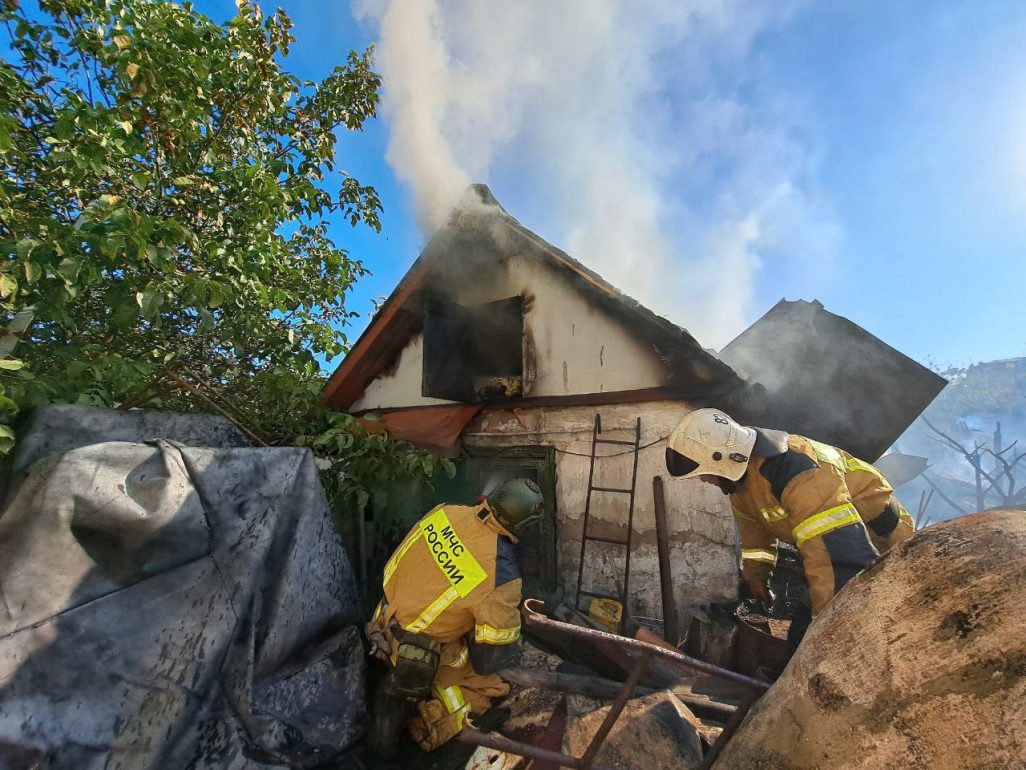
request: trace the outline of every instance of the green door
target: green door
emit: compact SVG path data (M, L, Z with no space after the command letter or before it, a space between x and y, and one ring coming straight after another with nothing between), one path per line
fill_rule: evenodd
M468 449L458 471L462 479L467 501L472 501L494 489L504 481L516 478L527 478L536 482L542 490L545 500L545 514L537 525L522 533L517 549L518 561L524 581L524 595L544 597L553 593L556 587L556 547L555 451L552 447L532 446L519 446L496 449Z
M520 477L532 479L540 486L545 498L545 512L540 522L523 533L517 546L517 557L524 583L524 595L550 599L556 587L556 543L555 451L552 447L521 446L498 449L467 449L463 458L457 461L457 471L454 479L440 481L434 490L393 488L385 505L374 504L366 520L366 536L368 544L367 566L368 584L366 588L368 606L373 607L381 597L380 578L386 561L408 531L426 512L436 505L444 503L473 505L484 494L492 490L504 481Z

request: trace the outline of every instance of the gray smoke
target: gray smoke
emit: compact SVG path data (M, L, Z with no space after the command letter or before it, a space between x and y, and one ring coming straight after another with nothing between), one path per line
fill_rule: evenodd
M434 232L470 181L490 183L513 214L652 309L689 328L705 345L719 347L749 323L758 271L763 264L808 274L828 262L838 233L829 207L815 188L816 163L813 145L803 130L800 105L760 89L759 67L753 49L759 35L787 21L796 3L756 3L740 0L525 0L503 3L480 0L361 0L356 14L375 27L379 38L376 65L385 78L383 111L391 130L388 160L398 177L411 186L424 235ZM507 186L529 204L534 221L502 195Z

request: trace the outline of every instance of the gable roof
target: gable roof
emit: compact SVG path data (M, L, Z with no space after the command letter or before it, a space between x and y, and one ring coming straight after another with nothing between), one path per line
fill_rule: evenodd
M736 393L746 386L731 368L701 346L686 330L659 316L605 281L602 277L520 224L500 206L485 185L473 185L453 212L448 223L435 234L328 381L323 395L328 406L348 410L362 395L367 386L392 365L407 343L422 329L424 299L433 286L442 286L457 270L462 276L473 272L474 265L466 262L477 258L483 268L488 261L519 254L541 261L565 275L587 302L618 320L637 338L650 344L668 371L667 388L687 394L711 397ZM464 256L459 265L453 265L449 255L457 251Z

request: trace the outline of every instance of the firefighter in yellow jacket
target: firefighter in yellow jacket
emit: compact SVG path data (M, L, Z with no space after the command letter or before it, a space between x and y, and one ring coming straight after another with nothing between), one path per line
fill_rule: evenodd
M913 519L892 495L892 487L877 469L838 448L785 432L741 426L720 410L701 409L689 414L669 436L666 454L667 470L674 476L699 479L716 485L729 496L741 537L742 575L755 598L766 602L768 598L767 581L776 560L777 540L795 544L801 556L809 589L813 618L856 573L870 566L880 554L913 533ZM796 627L798 639L805 628Z
M520 635L521 580L513 552L517 532L541 516L543 497L538 485L524 478L504 482L477 506L441 505L431 510L412 529L386 564L383 579L384 596L367 627L372 654L392 667L376 698L371 748L384 754L396 721L410 703L416 702L416 714L409 722L410 734L422 749L430 751L450 740L463 729L467 715L487 711L492 698L507 695L510 687L493 673L509 663Z

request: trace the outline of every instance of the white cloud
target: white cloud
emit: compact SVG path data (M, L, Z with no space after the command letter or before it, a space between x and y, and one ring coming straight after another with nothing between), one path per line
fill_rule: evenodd
M706 346L724 344L749 321L757 272L761 263L799 259L823 264L833 249L838 233L828 206L814 194L815 158L791 108L780 96L760 93L753 47L760 34L788 20L792 4L753 3L745 0L534 0L500 3L485 0L364 0L358 12L379 28L377 64L385 79L383 110L391 129L388 159L396 174L411 186L424 231L435 229L471 180L499 185L504 177L515 177L547 214L559 245L654 310L689 328ZM517 215L516 201L502 201Z

